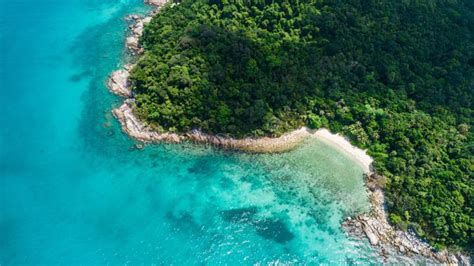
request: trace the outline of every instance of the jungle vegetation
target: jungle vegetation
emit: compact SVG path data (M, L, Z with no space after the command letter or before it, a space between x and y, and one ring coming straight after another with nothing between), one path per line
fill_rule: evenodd
M185 132L194 129L237 137L279 135L304 125L314 128L325 127L348 136L355 145L368 150L375 160L374 169L387 178L385 189L390 221L402 229L414 231L438 248L462 249L472 254L474 242L473 182L474 164L473 118L474 84L474 0L183 0L166 6L145 29L141 42L145 52L131 74L137 114L157 131Z

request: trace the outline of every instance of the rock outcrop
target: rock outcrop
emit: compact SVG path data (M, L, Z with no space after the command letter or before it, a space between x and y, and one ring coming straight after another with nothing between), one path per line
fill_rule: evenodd
M115 94L124 97L132 97L132 94L130 89L129 78L129 72L133 66L134 65L126 64L122 69L115 71L110 75L107 83L107 87Z
M382 188L376 184L381 181L382 177L375 174L369 174L366 179L366 183L369 188L369 197L372 207L371 213L359 215L357 217L344 221L343 226L348 232L355 235L364 236L368 238L370 243L374 246L380 246L382 251L393 250L401 254L406 255L420 256L433 259L435 261L452 265L470 265L469 259L461 254L451 254L447 251L437 252L427 243L420 240L415 234L396 229L388 222L384 205L384 197Z
M145 25L150 22L153 17L159 10L152 10L148 15L144 17L137 15L130 15L125 18L129 23L130 35L126 38L125 45L127 49L132 55L137 56L143 53L143 49L139 43L140 37L142 36ZM109 77L107 82L107 86L110 90L112 92L117 95L128 98L132 97L130 86L128 79L130 74L130 70L133 68L133 64L125 64L123 68L113 72ZM155 1L144 2L158 7L162 5L167 2L164 0Z
M143 53L143 49L140 45L139 41L142 34L143 34L144 26L150 22L152 18L156 13L158 11L151 11L148 15L144 17L137 15L130 15L125 18L129 23L130 36L126 38L125 44L130 53L134 55L139 55Z
M138 119L133 113L132 107L134 103L132 99L128 99L118 108L113 110L114 115L120 122L122 126L122 130L132 137L136 139L140 140L144 142L157 141L163 141L176 143L180 142L183 138L173 133L168 133L160 134L156 132L149 130L145 124Z

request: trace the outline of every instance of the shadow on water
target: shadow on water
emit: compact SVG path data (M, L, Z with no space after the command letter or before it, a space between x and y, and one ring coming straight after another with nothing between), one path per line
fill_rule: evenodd
M167 221L171 222L171 223L174 228L178 228L186 233L192 233L197 234L202 231L201 230L201 225L196 221L191 213L187 212L173 213L175 212L169 211L165 214Z
M258 212L258 209L255 207L249 207L247 208L242 208L226 210L221 212L221 215L224 221L234 223L246 223L251 222L251 221Z
M257 234L267 239L272 240L278 243L285 243L293 239L294 237L293 233L291 232L283 221L279 220L271 220L266 219L262 220L257 220L252 223L255 226Z
M93 73L89 70L87 70L73 75L68 79L72 82L80 82L85 79L88 78L92 77Z
M290 231L284 222L278 219L267 219L269 218L262 219L258 217L257 218L258 210L256 207L250 207L246 208L242 208L226 210L221 212L221 215L224 221L231 223L240 223L252 225L258 235L266 239L274 241L278 243L283 244L290 241L294 238L294 234Z
M215 163L215 158L212 156L204 156L199 158L194 162L192 166L188 168L188 172L191 174L196 175L208 175L208 174L216 171L217 166Z

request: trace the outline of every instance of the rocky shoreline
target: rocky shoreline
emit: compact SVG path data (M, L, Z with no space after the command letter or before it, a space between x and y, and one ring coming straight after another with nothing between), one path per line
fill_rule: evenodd
M343 222L342 226L349 234L368 238L371 246L379 246L381 255L386 258L390 252L396 252L397 254L415 257L423 257L433 261L430 263L439 263L451 265L470 265L470 258L467 257L460 253L451 253L446 250L439 252L435 251L428 243L424 242L413 233L395 229L388 221L385 208L385 203L382 187L385 178L374 173L370 173L365 175L365 181L369 191L369 199L372 207L370 213L358 215L354 218L348 218Z
M214 146L230 150L236 150L257 153L271 153L288 151L295 147L307 137L312 134L310 130L303 128L284 135L278 138L271 138L267 137L255 139L254 138L236 139L224 136L209 135L196 130L184 134L168 133L158 133L149 129L147 126L134 115L133 110L134 103L133 99L127 99L120 107L113 110L113 114L118 120L122 126L122 130L132 137L143 142L152 143L166 142L169 143L179 143L185 141L208 144Z
M256 138L237 139L227 136L219 136L206 134L196 130L184 134L168 133L159 133L152 130L134 114L133 109L135 104L129 81L129 71L133 68L133 64L126 64L120 69L112 73L107 82L107 86L112 93L127 98L121 106L113 110L114 115L120 123L123 131L131 137L143 142L153 143L160 142L177 143L185 141L208 144L218 147L227 149L258 153L283 152L294 148L309 136L317 136L319 131L312 131L304 127L277 138ZM454 254L447 251L437 252L428 244L422 241L413 234L396 229L388 223L384 203L384 195L380 183L383 178L370 171L371 160L367 159L365 152L359 154L357 151L348 151L346 145L341 145L341 140L335 139L328 139L335 145L357 158L367 172L366 179L366 184L369 189L369 197L373 210L367 214L362 214L345 220L342 225L346 232L354 236L367 237L372 245L379 247L383 257L387 257L389 252L395 252L402 255L427 258L436 263L455 265L470 265L470 258L466 257L459 253ZM130 23L129 27L131 35L126 40L125 45L132 56L139 56L144 52L139 43L144 27L168 0L145 0L146 3L157 7L146 16L131 15L126 18ZM327 132L323 132L319 136L327 139Z

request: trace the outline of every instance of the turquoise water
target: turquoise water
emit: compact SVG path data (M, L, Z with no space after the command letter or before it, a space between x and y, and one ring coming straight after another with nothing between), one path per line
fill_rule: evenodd
M2 108L0 138L0 265L35 264L211 264L245 264L278 262L289 263L357 263L378 262L379 257L366 241L348 238L340 228L340 222L344 217L369 209L362 178L362 169L337 151L318 141L309 141L293 152L276 155L251 155L225 152L191 144L175 145L150 145L141 150L134 148L135 142L123 134L109 111L122 101L108 92L104 86L107 75L122 64L125 57L123 46L126 26L123 16L147 11L141 0L0 0L0 104Z

